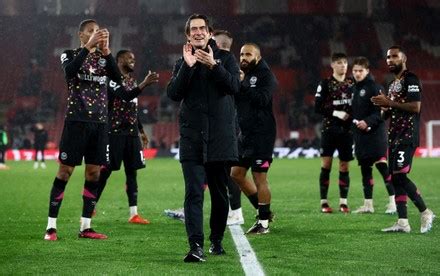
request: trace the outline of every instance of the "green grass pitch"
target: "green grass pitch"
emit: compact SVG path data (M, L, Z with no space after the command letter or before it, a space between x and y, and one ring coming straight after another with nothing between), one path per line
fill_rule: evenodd
M31 162L8 162L10 170L0 172L1 199L0 204L0 274L102 274L233 275L244 274L228 229L225 235L224 245L227 256L207 256L207 262L200 264L186 264L182 261L187 249L187 240L183 223L164 216L163 209L182 207L183 201L183 181L178 160L160 158L148 161L147 168L138 172L140 213L151 221L151 225L131 225L127 223L128 215L127 199L124 188L125 179L122 170L113 174L98 206L98 213L91 226L108 235L110 239L102 241L77 239L82 202L81 194L83 182L84 167L77 167L67 187L58 222L58 242L49 242L42 240L46 226L49 193L57 168L55 161L48 162L47 170L34 170ZM252 236L248 238L267 275L316 274L440 274L440 223L436 220L432 231L424 235L419 233L420 217L414 205L409 201L409 219L413 230L410 234L381 234L380 229L394 223L398 217L383 214L388 199L382 180L375 170L374 200L376 213L371 215L343 214L319 214L319 196L318 179L320 159L300 159L294 160L276 159L269 173L272 196L272 208L276 215L275 222L271 224L271 233L265 236ZM415 158L410 178L418 185L428 206L440 216L440 159L425 159ZM351 187L349 195L349 206L354 209L363 203L360 171L354 161L351 166ZM329 197L331 206L337 208L338 199L337 174L337 162L334 162ZM246 198L242 197L245 220L244 231L253 224L255 212ZM205 248L207 252L209 229L208 221L210 204L208 192L205 192Z

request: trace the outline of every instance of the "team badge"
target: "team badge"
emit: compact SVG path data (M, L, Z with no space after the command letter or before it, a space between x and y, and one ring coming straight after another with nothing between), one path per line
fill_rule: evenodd
M316 92L319 93L322 91L322 86L320 85L318 85Z
M365 89L361 89L359 94L360 94L361 97L364 97L366 93Z
M257 77L256 76L252 76L250 79L250 84L251 86L255 86L255 85L257 82Z
M98 61L98 65L101 67L105 67L107 62L104 58L100 58Z
M67 153L66 152L62 152L60 155L60 159L62 160L66 160L67 158Z
M321 96L320 92L322 91L322 86L320 85L318 85L316 92L315 97L320 97Z
M398 82L395 82L394 86L394 90L397 92L400 92L402 89L402 83L401 85L400 81L396 81Z
M67 55L66 53L63 53L60 57L61 62L63 63L68 60Z

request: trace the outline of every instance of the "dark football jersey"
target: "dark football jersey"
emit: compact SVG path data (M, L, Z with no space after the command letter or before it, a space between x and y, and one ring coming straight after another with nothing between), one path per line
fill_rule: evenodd
M322 131L324 132L331 129L333 127L342 127L350 131L351 123L351 119L344 121L334 116L333 115L333 111L345 111L351 116L352 93L350 88L353 84L353 79L347 77L344 81L340 82L333 77L322 80L317 89L315 96L315 111L323 115L323 120Z
M390 108L389 112L390 118L390 122L388 134L390 147L395 147L402 144L406 144L414 146L419 146L419 133L420 113L413 113L394 108ZM393 80L389 86L388 95L392 101L399 103L403 103L421 101L422 88L419 80L417 76L409 71L405 71L399 79Z
M109 121L110 127L109 132L110 134L138 136L138 100L139 99L135 98L130 101L125 100L119 97L116 97L109 93ZM123 77L122 85L126 91L130 91L134 89L137 85L136 80L129 75Z
M64 70L68 88L67 109L65 117L65 121L79 121L107 123L107 89L109 77L112 73L109 69L107 65L109 57L104 57L101 52L97 51L90 53L87 49L81 48L71 50L67 50L61 56L61 62Z

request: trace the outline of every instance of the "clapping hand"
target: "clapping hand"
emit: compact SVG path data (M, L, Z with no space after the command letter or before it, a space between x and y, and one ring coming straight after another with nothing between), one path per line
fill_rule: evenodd
M91 50L101 44L104 43L106 38L105 33L101 32L101 30L98 30L91 35L88 41L84 46L86 48L90 51Z
M108 56L111 52L110 48L109 47L109 35L110 35L108 30L106 29L102 29L97 32L101 32L103 37L102 42L98 44L104 56Z
M151 72L151 70L150 69L147 75L144 79L139 85L139 87L141 90L147 86L152 85L150 84L157 83L159 80L159 74L158 74L155 72Z
M245 76L245 75L244 71L241 70L239 71L240 75L240 81L243 81Z
M216 63L214 59L213 52L212 48L208 45L208 52L205 51L201 49L198 49L196 50L194 55L197 61L207 66L211 69L212 69L215 64L216 66Z
M193 49L191 44L189 43L185 43L187 44L183 45L183 57L188 66L190 67L194 66L194 65L197 61L195 56L193 55L192 50Z
M392 100L389 98L381 91L379 95L375 96L372 97L371 100L375 106L376 105L377 105L381 107L386 107L384 108L390 107Z

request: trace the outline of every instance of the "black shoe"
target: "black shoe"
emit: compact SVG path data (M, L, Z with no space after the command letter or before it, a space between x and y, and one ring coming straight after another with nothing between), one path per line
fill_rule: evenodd
M245 233L248 234L266 234L270 232L268 226L267 228L262 226L262 224L258 221Z
M269 218L269 222L273 222L275 217L275 214L271 211L270 210ZM258 213L255 217L256 220L259 220L259 215Z
M222 255L226 254L226 253L221 244L221 242L212 242L211 245L209 249L209 253L213 255Z
M200 246L197 246L190 250L184 259L184 262L202 262L206 261L205 258L203 250Z

